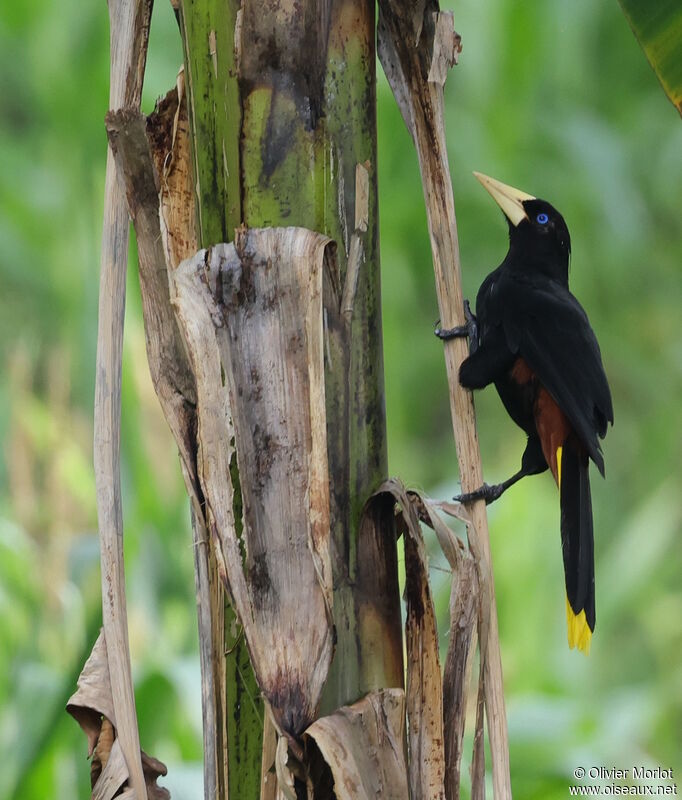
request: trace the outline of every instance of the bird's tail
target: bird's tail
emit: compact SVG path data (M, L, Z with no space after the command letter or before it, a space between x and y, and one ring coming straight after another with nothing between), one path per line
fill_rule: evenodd
M568 630L568 641L570 648L576 647L588 655L595 624L594 560L593 524L588 470L589 464L587 452L569 438L557 452L557 465L561 513L561 534L567 598L566 603Z

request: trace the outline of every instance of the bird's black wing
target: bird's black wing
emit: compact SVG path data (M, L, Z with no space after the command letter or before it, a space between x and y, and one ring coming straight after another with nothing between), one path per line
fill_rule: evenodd
M499 279L500 312L508 345L511 351L524 358L530 368L564 413L592 459L603 475L604 465L598 438L605 435L608 422L613 422L613 411L610 391L602 363L600 350L584 309L567 289L549 278L519 276L507 273Z
M503 266L500 266L486 277L479 289L476 300L476 312L479 328L479 334L483 340L485 339L490 329L498 325L501 320L498 309L497 296L495 289L500 277L504 272Z

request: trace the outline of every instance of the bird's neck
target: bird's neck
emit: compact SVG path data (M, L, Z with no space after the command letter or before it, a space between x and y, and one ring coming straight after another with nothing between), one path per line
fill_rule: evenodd
M504 263L507 268L514 272L529 275L542 275L559 283L568 288L568 276L569 258L568 253L546 252L540 252L517 246L512 241Z

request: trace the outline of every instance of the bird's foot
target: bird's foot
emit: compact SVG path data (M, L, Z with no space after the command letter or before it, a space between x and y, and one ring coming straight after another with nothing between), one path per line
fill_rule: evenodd
M454 338L459 338L468 337L470 344L470 352L474 352L478 345L478 327L476 318L472 311L468 300L464 300L464 307L465 325L444 329L437 327L434 332L437 337L445 341Z
M503 493L507 487L503 483L491 485L484 483L481 487L471 492L463 493L452 498L461 504L465 504L479 500L485 500L486 506L498 499Z

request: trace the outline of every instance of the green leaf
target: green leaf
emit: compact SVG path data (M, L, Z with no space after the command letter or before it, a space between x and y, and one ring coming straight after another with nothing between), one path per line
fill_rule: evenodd
M682 115L682 4L677 0L618 0L638 41L670 100Z

